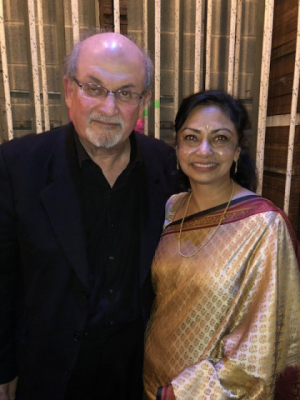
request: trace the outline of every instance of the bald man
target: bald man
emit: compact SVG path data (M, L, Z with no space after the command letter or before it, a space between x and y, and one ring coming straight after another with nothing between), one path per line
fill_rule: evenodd
M165 203L170 195L180 190L173 149L162 142L135 132L134 128L151 96L152 64L147 54L134 43L123 35L105 32L92 35L77 44L65 62L64 86L66 103L70 110L72 122L66 126L38 135L29 135L0 146L0 393L0 400L29 400L142 399L143 337L153 298L150 276L151 261L162 229Z

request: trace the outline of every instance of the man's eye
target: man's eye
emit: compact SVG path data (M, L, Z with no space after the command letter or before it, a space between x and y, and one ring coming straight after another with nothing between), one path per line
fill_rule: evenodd
M90 95L95 96L96 96L102 93L101 87L100 87L96 85L88 85L86 88L86 90Z
M90 86L89 88L89 92L94 95L96 95L100 93L100 91L99 87L95 86Z
M123 91L118 91L119 97L123 99L130 98L131 98L131 92L129 91L121 90Z

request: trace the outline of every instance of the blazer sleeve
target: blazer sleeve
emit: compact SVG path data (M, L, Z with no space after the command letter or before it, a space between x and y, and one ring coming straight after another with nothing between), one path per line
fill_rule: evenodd
M19 248L17 240L16 217L14 206L13 193L8 171L5 162L3 154L2 147L0 147L0 384L11 381L17 374L17 367L14 340L14 336L17 298L19 293L19 289L18 282L20 278Z

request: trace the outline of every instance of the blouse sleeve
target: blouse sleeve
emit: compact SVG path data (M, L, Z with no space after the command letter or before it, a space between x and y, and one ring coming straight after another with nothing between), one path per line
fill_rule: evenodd
M173 222L176 213L179 206L186 195L186 191L181 193L177 194L171 196L168 200L166 204L165 211L165 219L163 227L163 229L165 229L167 225Z
M286 223L282 217L278 215L272 225L267 227L263 235L259 240L247 266L247 270L240 289L235 298L228 317L231 321L231 329L222 335L222 340L210 342L210 348L199 362L186 368L171 381L176 399L182 400L197 399L214 399L218 400L227 399L300 399L300 277L298 265L293 246Z

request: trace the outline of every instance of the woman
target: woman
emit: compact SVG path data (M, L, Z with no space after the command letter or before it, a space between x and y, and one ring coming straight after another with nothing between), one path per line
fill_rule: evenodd
M300 278L296 254L297 244L289 222L282 212L271 202L255 195L256 181L254 165L249 156L245 130L247 126L247 114L241 103L222 91L207 91L194 94L184 100L179 109L175 122L178 163L189 180L191 190L171 197L167 203L165 227L152 266L153 282L156 296L146 336L144 375L146 399L264 399L300 399Z

